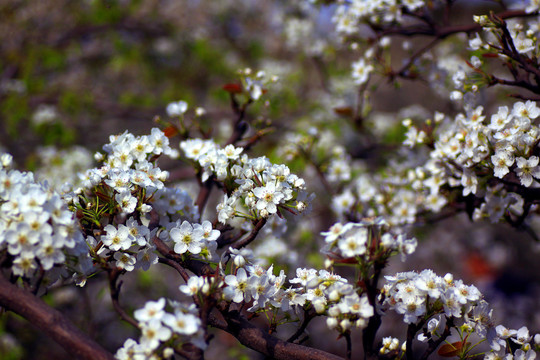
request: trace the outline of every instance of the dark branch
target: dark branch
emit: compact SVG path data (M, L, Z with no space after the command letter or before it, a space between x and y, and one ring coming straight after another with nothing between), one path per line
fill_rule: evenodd
M0 274L0 305L6 309L15 313L21 316L44 332L60 345L72 356L77 359L100 360L114 360L113 355L104 349L80 330L68 319L61 313L48 305L40 299L29 292L22 289L11 283Z
M120 305L119 301L120 291L122 283L117 284L118 278L122 271L117 268L113 269L108 269L110 294L112 303L115 310L123 320L134 326L135 328L139 328L137 321L130 317Z
M225 322L217 318L211 314L208 319L209 325L225 331L237 338L242 344L264 355L277 360L342 360L342 358L324 351L292 343L281 340L269 334L251 323L236 311L227 312L223 311L222 314L225 318Z

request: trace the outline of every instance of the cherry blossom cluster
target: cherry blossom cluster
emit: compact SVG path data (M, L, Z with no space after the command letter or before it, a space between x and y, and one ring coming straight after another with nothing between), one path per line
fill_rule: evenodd
M385 254L390 257L394 252L400 254L404 262L406 256L411 254L416 250L417 242L415 238L407 239L404 234L399 234L395 235L390 232L388 223L381 218L373 220L368 220L358 223L354 223L350 222L345 224L339 223L334 224L327 232L321 232L325 237L326 246L321 251L334 260L353 258L364 261L369 261L374 255L381 256Z
M489 74L488 67L489 63L486 59L495 59L505 61L525 61L532 64L537 62L538 48L536 40L540 32L538 19L532 16L524 19L507 19L503 21L495 17L481 15L473 17L475 22L482 26L482 30L468 41L469 49L473 51L468 63L468 71L463 67L453 75L452 79L456 88L451 95L451 99L458 100L463 98L463 93L471 92L476 93L481 86L491 85L496 77ZM537 1L531 1L525 10L528 14L539 11ZM511 50L504 53L505 47Z
M160 216L160 225L165 226L170 222L175 222L181 219L194 222L199 220L199 214L197 206L188 192L182 188L166 186L155 191L151 199L148 200L152 207Z
M166 111L169 117L178 117L182 118L186 113L188 111L189 105L186 101L182 100L177 101L169 103L166 108ZM195 111L195 116L199 117L204 115L206 112L205 108L200 107L196 107L194 113Z
M522 21L518 20L511 20L506 21L509 33L516 51L521 54L531 55L535 55L538 49L535 43L535 36L537 36L539 31L537 19L532 18L531 20ZM484 49L482 50L496 49L497 36L501 30L497 23L496 23L486 15L482 15L473 17L475 21L483 27L483 33L477 33L476 36L469 40L469 47L473 50ZM538 4L535 10L531 6L526 9L527 12L534 12L538 10ZM480 57L479 59L472 65L481 65Z
M43 183L36 182L33 173L11 169L11 156L7 154L2 154L0 168L0 252L6 252L12 259L11 271L14 275L30 278L41 269L48 271L48 282L52 283L58 279L60 275L67 276L71 274L66 271L54 265L69 263L75 269L83 271L92 266L87 256L88 251L76 219L60 195Z
M383 355L398 351L400 350L400 346L399 339L391 337L384 337L382 340L382 346L379 351L380 354ZM405 342L402 347L401 345L401 350L405 351L404 350Z
M533 101L515 102L512 108L502 107L487 120L482 107L470 108L453 119L437 112L421 126L415 126L411 119L405 119L402 124L407 128L404 145L411 148L423 144L432 148L427 157L420 153L408 157L416 162L393 160L383 173L368 174L360 173L354 181L333 198L333 209L344 218L347 213L356 211L366 216L384 216L391 225L413 223L422 211L438 212L447 204L451 195L449 188L459 189L462 196L475 195L484 199L474 212L475 219L488 218L493 222L498 222L508 212L519 216L523 211L523 199L519 194L506 190L503 185L510 183L527 187L531 186L540 174L535 142L539 129L534 122L540 114L540 110Z
M122 348L119 349L115 355L116 359L121 360L164 358L168 358L174 355L173 347L180 342L180 344L188 342L204 350L207 345L204 339L204 333L201 326L201 321L198 315L198 310L194 305L187 307L178 302L168 301L169 305L173 309L172 313L166 311L166 301L164 297L156 301L148 301L143 308L137 310L133 313L141 331L141 335L138 342L130 338L126 340Z
M352 326L362 328L367 325L367 321L374 313L373 307L370 304L365 294L359 295L360 290L355 288L344 278L336 274L331 273L325 270L319 270L304 268L298 268L296 271L296 277L290 280L290 284L298 284L301 292L318 313L327 315L327 326L340 332L344 332L351 329Z
M415 222L418 214L426 210L437 212L448 202L442 194L427 192L424 187L419 187L410 179L416 179L416 174L410 169L419 166L416 162L412 163L399 157L390 162L384 172L370 173L364 171L354 176L354 181L344 186L341 192L336 194L332 201L332 210L343 219L347 219L347 214L356 213L363 217L382 217L392 226L411 224ZM362 167L356 165L354 172L360 171Z
M332 196L331 205L335 213L342 219L347 219L350 214L356 214L360 217L383 217L391 225L399 225L412 224L416 219L418 214L427 211L437 212L447 203L447 199L441 193L425 191L425 187L411 184L416 177L414 169L425 162L425 158L408 153L400 153L381 171L371 171L363 161L351 158L346 149L331 130L324 129L324 124L311 124L307 131L299 130L285 134L283 144L279 149L279 154L289 161L298 157L308 157L308 161L318 166L327 181L340 190ZM415 109L407 109L403 114L421 118L426 115L426 111ZM436 118L439 122L444 115L437 112ZM408 135L407 139L417 137ZM423 132L414 127L414 131ZM426 138L425 132L421 137Z
M210 176L215 175L218 180L224 180L231 175L231 167L238 161L242 161L240 156L243 151L243 147L236 147L229 144L222 149L212 139L206 140L196 138L185 140L180 143L180 148L183 150L186 157L198 163L203 171L201 180L206 181ZM245 160L246 156L241 157Z

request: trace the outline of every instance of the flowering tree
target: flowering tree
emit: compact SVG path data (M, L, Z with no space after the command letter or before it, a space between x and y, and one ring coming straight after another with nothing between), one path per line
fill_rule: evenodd
M374 359L446 357L500 359L535 359L540 341L525 325L514 330L496 322L490 305L480 290L448 273L438 275L432 270L390 272L394 257L406 264L415 251L434 239L416 240L414 232L441 219L465 212L472 222L500 223L524 231L537 241L533 224L538 212L540 172L538 138L540 79L537 42L540 4L535 0L509 8L503 1L493 1L487 12L456 23L456 1L303 1L286 21L285 34L288 46L313 61L322 92L307 95L304 113L287 122L269 121L295 77L283 79L266 70L243 69L219 90L229 98L232 117L220 130L209 126L218 116L202 107L191 108L185 100L171 102L148 135L135 135L127 131L113 136L92 159L84 149L60 152L50 148L39 155L45 165L33 172L15 169L12 156L4 152L0 158L0 306L34 324L78 359L202 359L222 332L232 335L239 343L271 359L331 359L360 357ZM111 304L120 319L138 331L114 351L102 346L40 297L69 286L89 287L93 283L108 289ZM376 111L376 95L386 81L398 87L409 81L424 82L438 97L443 111L410 110L383 116ZM142 272L157 274L169 267L183 283L156 296L144 293L145 302L133 310L129 305L129 279ZM323 318L324 332L343 343L340 356L308 341L310 325ZM398 336L384 334L384 323L394 313L405 326ZM332 16L335 32L325 37L316 32L321 18ZM323 260L309 262L307 254L314 246ZM42 108L35 115L46 119L51 110ZM496 99L498 93L508 94L513 101ZM54 164L53 158L64 158L64 163Z

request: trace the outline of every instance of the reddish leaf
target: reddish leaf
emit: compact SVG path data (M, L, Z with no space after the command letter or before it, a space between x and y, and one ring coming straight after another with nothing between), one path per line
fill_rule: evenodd
M336 107L333 109L335 113L341 116L351 117L353 114L353 109L350 107Z
M495 58L499 57L499 55L495 53L486 53L482 54L482 57L489 58Z
M242 86L239 84L232 83L228 83L223 86L223 90L224 90L232 94L237 94L242 93Z
M465 343L465 341L458 341L460 342L455 342L451 344L445 344L440 347L437 353L441 356L444 357L451 357L458 356L464 346L466 347L470 345L470 343Z
M178 129L175 127L171 125L163 129L163 131L166 137L170 138L174 136L179 133Z
M465 266L468 271L473 277L478 278L491 278L495 275L495 271L489 262L487 262L485 258L476 252L472 252L465 257Z

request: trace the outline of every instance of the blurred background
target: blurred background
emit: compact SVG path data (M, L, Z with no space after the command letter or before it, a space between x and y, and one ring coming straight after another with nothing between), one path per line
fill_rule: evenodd
M283 145L287 134L297 131L319 135L333 133L333 142L343 145L355 160L364 162L365 171L377 171L396 150L403 139L404 129L399 125L404 113L420 114L456 110L449 104L444 89L438 92L425 83L403 82L398 85L380 80L370 97L372 112L364 124L350 123L340 115L355 104L357 92L350 76L350 63L357 56L338 44L331 21L333 6L313 7L283 0L142 0L94 1L51 0L29 1L2 0L0 6L0 149L12 154L18 167L36 171L40 178L59 184L76 179L75 173L94 166L92 155L106 143L109 136L128 130L137 135L148 134L158 119L167 119L165 108L169 102L184 100L190 104L190 111L199 106L206 110L205 116L193 120L218 140L228 138L235 118L224 84L237 82L237 70L247 67L279 76L280 80L268 91L268 102L254 105L247 115L253 132L259 128L272 129L264 142L250 151L250 156L268 155L276 162L285 162L308 180L308 187L317 194L313 215L290 225L267 262L280 261L287 270L300 266L323 267L323 260L318 251L323 241L316 231L326 231L338 218L331 214L331 197L308 162L286 157L275 148ZM475 283L494 307L496 321L515 328L527 324L532 332L540 330L540 313L531 313L539 304L538 245L527 233L514 231L509 226L472 223L465 214L410 230L420 242L416 253L403 263L396 259L385 273L432 268L441 276L450 271L467 283ZM113 353L129 337L139 336L134 330L122 323L110 308L105 282L97 276L83 288L57 286L44 296L45 300L67 314L77 324ZM9 313L0 317L0 359L71 359L69 355L22 319ZM164 296L175 299L180 279L166 267L126 276L121 301L130 312L146 302ZM208 359L259 358L225 334L217 333L207 354ZM309 327L311 337L307 344L344 355L344 340L335 341L336 334L329 335L323 320ZM455 22L469 21L469 14L497 9L496 5L467 2ZM392 335L405 340L405 328L397 317L381 330L380 336ZM486 106L495 106L501 98L488 90L485 94ZM361 333L356 331L353 351L360 352ZM397 47L393 52L398 64L404 52ZM176 170L183 165L170 163L168 170ZM532 222L532 228L540 228L540 224Z

